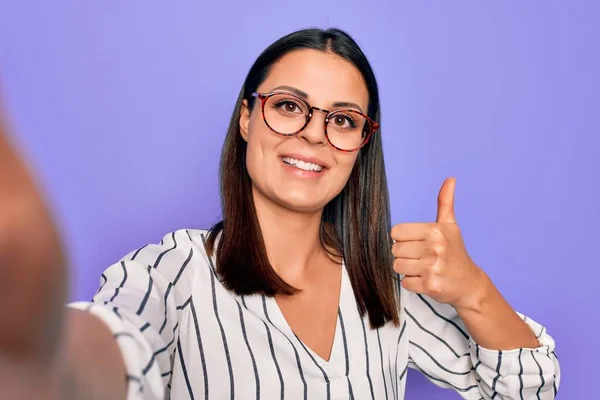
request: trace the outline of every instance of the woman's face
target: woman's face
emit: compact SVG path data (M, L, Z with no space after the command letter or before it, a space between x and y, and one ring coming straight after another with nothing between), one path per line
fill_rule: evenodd
M325 113L315 110L309 124L298 135L285 137L276 134L265 124L262 114L260 99L256 99L253 109L249 111L246 100L240 117L241 134L247 143L247 168L253 184L253 193L288 209L301 212L318 212L343 189L353 168L358 152L342 152L332 147L326 139L324 125ZM314 50L298 50L289 53L273 66L269 75L257 89L259 93L300 91L306 94L306 100L313 106L332 111L341 108L351 108L366 114L369 100L368 90L360 72L355 66L338 56ZM339 103L352 104L352 106L336 107Z

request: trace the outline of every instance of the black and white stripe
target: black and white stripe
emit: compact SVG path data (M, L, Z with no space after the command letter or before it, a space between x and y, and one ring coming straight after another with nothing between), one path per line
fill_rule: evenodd
M352 400L354 399L354 392L352 386L351 380L349 375L350 373L350 362L349 358L347 340L345 328L344 323L343 316L340 310L338 308L338 318L341 329L343 344L344 349L345 371L345 375L347 379L348 383L349 398Z
M406 292L398 285L402 300L399 326L387 325L375 331L359 314L346 270L343 275L336 334L328 362L319 357L292 331L273 298L260 295L238 296L226 290L218 278L212 259L207 256L204 247L204 231L184 230L166 235L159 244L144 246L105 271L93 303L76 303L71 306L89 311L103 319L112 331L126 362L130 399L161 398L166 394L173 399L248 399L265 400L291 398L314 399L403 399L408 367L415 368L438 385L459 392L466 399L497 398L525 398L551 399L556 394L560 373L552 339L541 325L526 319L543 346L538 349L520 349L516 351L493 351L482 348L470 340L466 329L451 307L439 304L427 297Z
M366 328L364 319L361 319L361 323L364 341L365 349L365 371L367 378L371 395L371 400L375 400L375 396L373 388L373 384L370 371L369 348L369 344L368 344Z

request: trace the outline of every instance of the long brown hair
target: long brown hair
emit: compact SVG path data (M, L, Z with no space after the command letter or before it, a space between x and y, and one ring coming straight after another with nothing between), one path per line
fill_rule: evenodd
M252 196L252 185L246 166L247 145L240 133L239 119L243 100L247 100L251 109L254 104L252 94L266 78L273 64L289 52L300 49L312 49L335 54L354 64L362 74L369 93L368 117L380 123L380 111L377 81L367 59L355 41L346 33L337 29L306 29L286 35L268 47L257 59L251 68L238 97L223 148L220 167L220 183L223 219L211 228L207 242L207 251L211 256L216 248L216 262L218 275L225 287L239 295L260 293L269 296L296 293L296 289L279 277L269 263ZM324 207L319 238L323 246L334 250L343 256L361 316L367 314L372 328L378 328L390 321L398 325L399 303L391 250L389 198L380 132L376 132L368 143L360 150L352 172L344 189Z

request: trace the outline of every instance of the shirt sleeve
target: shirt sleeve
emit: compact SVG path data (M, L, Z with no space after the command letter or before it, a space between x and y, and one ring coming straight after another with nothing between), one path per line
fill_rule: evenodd
M120 261L106 269L101 276L100 287L91 302L79 302L68 304L69 307L89 311L104 321L113 333L123 356L127 373L128 399L164 399L165 390L170 381L181 319L191 296L195 269L190 265L197 250L186 230L172 233L164 237L159 244L149 245L129 254Z
M496 399L500 400L535 399L547 400L555 398L560 380L560 372L559 363L555 353L555 343L544 327L519 313L535 334L540 345L536 348L522 348L505 351L492 350L481 347L471 339L463 322L451 306L438 303L428 297L404 291L403 304L409 339L409 367L419 370L432 382L438 386L455 390L465 399Z

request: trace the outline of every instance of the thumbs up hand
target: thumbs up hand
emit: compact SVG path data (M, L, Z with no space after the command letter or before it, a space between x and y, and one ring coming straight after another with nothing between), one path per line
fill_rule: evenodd
M438 208L436 222L432 223L405 223L396 225L392 228L391 237L395 242L392 247L392 252L395 258L394 265L394 270L405 277L402 280L402 286L409 291L425 295L441 303L449 304L455 308L470 308L471 302L476 301L481 290L485 287L486 275L472 260L466 250L454 213L454 203L455 179L450 177L444 181L438 196Z

